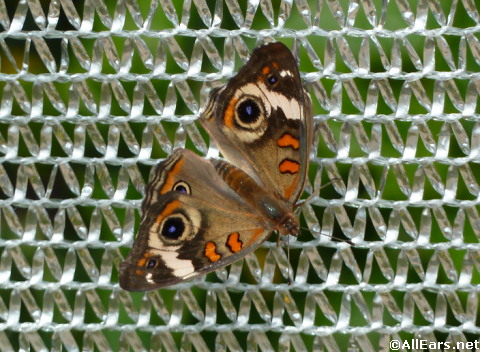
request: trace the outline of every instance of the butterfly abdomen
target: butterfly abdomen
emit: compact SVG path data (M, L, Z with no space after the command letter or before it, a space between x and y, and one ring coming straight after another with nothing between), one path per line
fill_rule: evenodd
M249 195L253 192L259 189L260 187L249 175L242 170L227 162L221 160L213 159L211 161L219 175L235 192L239 194L248 193Z

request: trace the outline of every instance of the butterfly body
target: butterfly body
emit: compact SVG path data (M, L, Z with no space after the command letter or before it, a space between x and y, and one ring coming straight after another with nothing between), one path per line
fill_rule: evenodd
M229 264L252 252L275 230L282 235L297 235L299 230L298 222L293 213L294 205L302 193L306 178L312 133L312 116L310 98L303 88L295 60L290 51L282 43L273 43L256 48L247 64L224 86L213 91L200 120L228 161L203 158L188 150L177 149L157 167L155 175L148 185L142 207L143 218L132 250L120 268L120 287L129 290L149 290L168 286L194 278Z
M280 233L284 235L290 234L296 236L298 233L298 224L295 217L291 213L291 206L283 199L274 197L269 193L265 191L264 187L260 186L247 174L240 169L229 163L221 160L213 159L212 163L219 174L229 186L233 190L244 200L263 216L272 222L272 227Z

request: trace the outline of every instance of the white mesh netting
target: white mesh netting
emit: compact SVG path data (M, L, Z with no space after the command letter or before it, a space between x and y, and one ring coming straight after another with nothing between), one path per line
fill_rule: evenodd
M285 0L217 1L55 0L0 0L0 351L216 350L387 351L392 340L409 341L415 337L431 342L474 342L479 336L480 229L479 202L480 123L479 118L480 17L475 0L350 0ZM207 153L208 137L195 121L211 87L231 77L257 44L274 39L284 41L299 59L300 70L313 99L315 116L316 156L311 162L309 191L320 188L320 196L302 208L302 234L290 240L290 259L283 247L277 247L275 236L248 258L197 281L150 293L128 293L118 287L118 269L139 225L139 208L151 168L178 146ZM333 240L329 236L352 239L356 246ZM294 279L289 286L286 277L290 271Z

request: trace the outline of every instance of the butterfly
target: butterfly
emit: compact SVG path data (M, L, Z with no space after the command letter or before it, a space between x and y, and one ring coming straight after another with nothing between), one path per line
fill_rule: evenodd
M297 235L299 231L298 221L293 214L294 207L302 193L306 182L313 128L313 116L310 96L303 86L296 61L290 50L280 41L256 47L247 63L223 86L212 90L207 104L199 120L216 144L226 160L204 158L187 149L177 149L158 165L153 178L146 187L145 198L142 204L142 221L131 251L120 267L119 283L123 289L133 291L153 290L190 280L230 264L255 250L275 231L282 235Z

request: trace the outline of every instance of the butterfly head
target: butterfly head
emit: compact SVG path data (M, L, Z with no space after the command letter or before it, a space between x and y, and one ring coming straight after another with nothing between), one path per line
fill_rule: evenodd
M287 235L298 236L299 232L299 225L297 220L293 214L289 213L286 213L280 220L277 225L276 229L279 234L283 235Z

